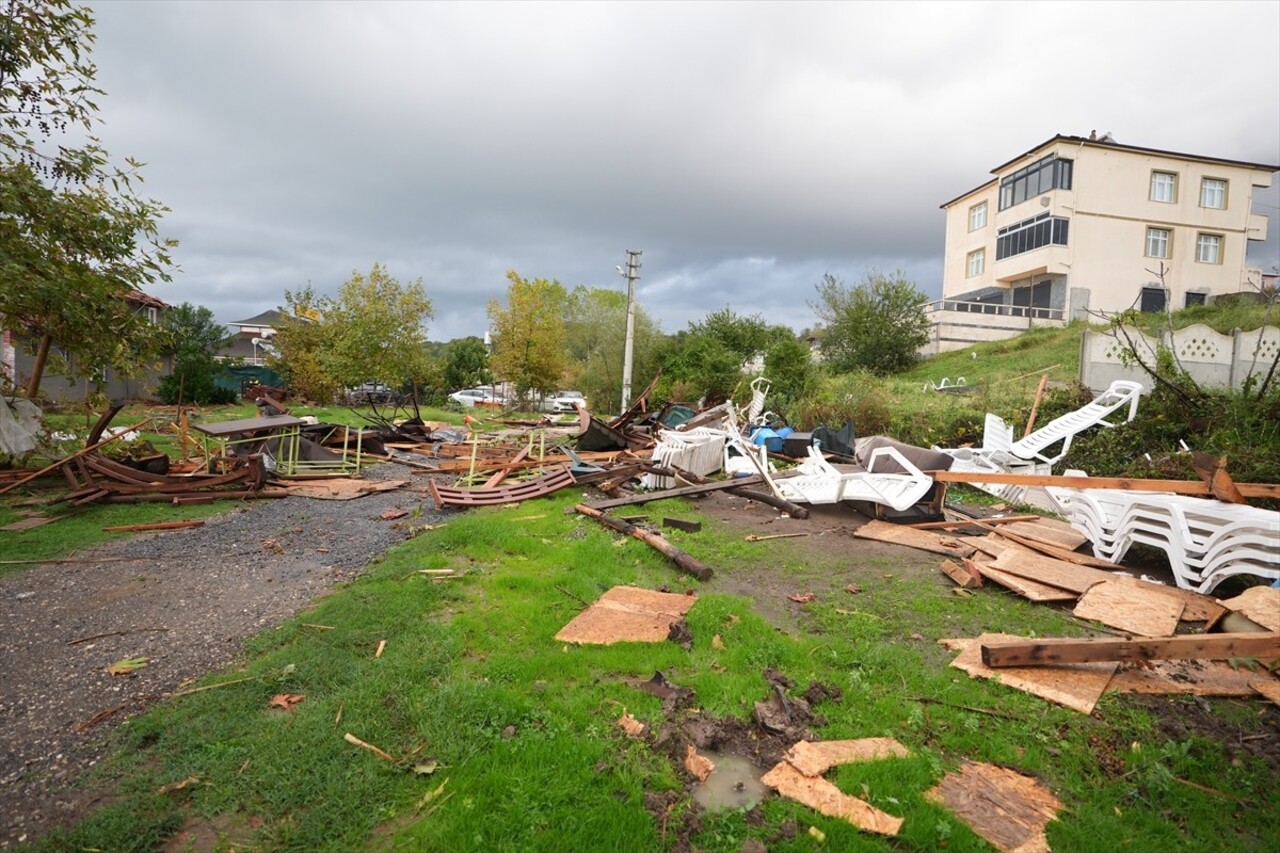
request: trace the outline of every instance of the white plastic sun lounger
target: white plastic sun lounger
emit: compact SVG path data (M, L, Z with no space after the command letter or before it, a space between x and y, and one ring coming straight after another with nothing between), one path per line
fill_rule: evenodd
M776 494L795 503L828 504L849 500L866 501L887 506L897 511L905 511L920 501L933 485L933 480L910 462L894 447L882 447L874 450L867 462L868 471L841 471L827 462L818 448L810 446L808 459L798 468L801 476L772 479ZM879 459L891 457L906 473L871 473Z
M659 440L652 453L653 465L680 469L703 476L715 473L722 468L726 443L728 435L725 431L704 427L682 432L666 430L659 431ZM647 473L642 479L642 483L646 488L655 489L673 488L676 484L674 478Z
M1007 448L1010 453L1022 459L1038 459L1051 465L1062 459L1069 450L1074 436L1094 426L1113 427L1119 424L1107 418L1117 411L1127 408L1127 416L1123 422L1133 421L1136 414L1141 395L1144 389L1140 383L1117 379L1105 391L1086 406L1055 419L1046 425L1020 440L1012 442ZM1046 449L1055 445L1061 440L1062 445L1058 453L1051 457L1045 454Z

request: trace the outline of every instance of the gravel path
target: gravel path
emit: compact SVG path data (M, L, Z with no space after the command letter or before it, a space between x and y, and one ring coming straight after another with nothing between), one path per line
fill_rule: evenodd
M405 488L345 501L290 498L252 502L197 527L119 540L76 557L95 561L41 565L0 577L0 849L32 839L87 812L107 793L71 784L104 753L104 734L166 693L235 660L245 637L289 618L337 581L350 579L391 546L406 539L401 525L378 517L387 509L424 510L414 524L430 523L441 516L423 490L427 482L401 465L386 464L365 470L364 478L409 480ZM125 657L146 657L150 664L127 678L108 675L104 668Z

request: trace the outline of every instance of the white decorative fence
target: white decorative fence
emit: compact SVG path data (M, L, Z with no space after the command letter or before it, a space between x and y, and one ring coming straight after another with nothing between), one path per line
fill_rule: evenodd
M1202 387L1241 389L1250 375L1264 376L1280 349L1280 328L1267 326L1251 331L1236 331L1225 336L1200 323L1170 333L1164 330L1158 339L1129 327L1101 332L1087 329L1082 339L1080 363L1081 383L1097 393L1116 380L1140 381L1149 390L1153 383L1146 371L1134 361L1134 354L1144 363L1154 368L1160 347L1172 351L1183 369ZM1129 341L1134 352L1130 353Z

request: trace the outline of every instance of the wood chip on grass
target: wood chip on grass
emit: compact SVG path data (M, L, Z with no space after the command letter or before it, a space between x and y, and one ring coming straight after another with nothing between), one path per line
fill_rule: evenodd
M618 586L609 590L567 624L555 635L555 639L564 642L587 644L610 644L623 641L642 642L659 642L667 639L672 625L679 621L697 601L696 596L657 592L629 586Z
M1008 853L1046 853L1050 850L1044 828L1064 806L1045 786L1036 780L1012 770L983 763L967 761L959 770L946 774L940 783L925 794L926 798L946 808L967 824L977 834L998 850Z

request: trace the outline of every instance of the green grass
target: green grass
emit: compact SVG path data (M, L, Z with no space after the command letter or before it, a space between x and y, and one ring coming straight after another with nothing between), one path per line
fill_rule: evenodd
M807 827L821 828L830 850L987 850L961 823L922 794L964 758L1006 764L1041 777L1067 805L1048 833L1053 849L1273 850L1280 843L1274 777L1262 761L1236 755L1232 745L1194 738L1168 742L1159 735L1152 714L1122 697L1105 697L1092 718L951 669L935 639L993 629L1047 636L1080 632L1060 611L989 590L958 598L935 576L908 572L891 560L864 564L835 555L824 565L805 565L777 543L744 544L740 535L706 518L703 531L677 540L727 578L769 571L801 583L855 575L864 590L856 596L822 596L802 611L800 629L782 633L762 619L751 599L704 588L687 618L695 639L690 653L671 643L570 647L552 637L587 602L615 584L698 588L652 550L563 511L577 496L561 496L505 509L471 512L394 549L362 577L321 600L306 615L252 639L244 665L208 681L251 680L170 700L123 727L100 780L115 784L120 798L73 829L48 837L41 849L147 850L192 820L223 829L226 842L259 849L345 850L368 846L413 850L657 850L672 844L688 803L677 804L665 839L644 806L645 792L683 790L681 775L658 749L623 737L614 724L624 708L657 729L664 721L660 701L623 683L623 677L649 677L656 668L695 690L703 714L749 719L752 702L765 697L764 667L776 667L802 686L815 679L844 689L844 701L818 706L829 719L821 737L894 736L914 751L911 758L840 769L830 777L841 787L906 820L900 840L883 840L775 797L764 802L760 826L738 811L706 816L689 840L699 850L736 852L746 838L761 839L773 850L813 850ZM347 731L408 761L394 766L342 740ZM307 696L292 714L268 708L270 697L285 692ZM461 579L432 584L418 569L450 568L466 573ZM1176 781L1174 777L1248 798L1251 805L1234 803ZM658 505L646 511L697 517L688 504ZM179 792L158 795L161 786L194 776L199 780ZM1236 721L1250 732L1265 725L1251 710ZM775 839L786 820L797 821L799 836ZM430 775L415 775L413 765L435 766Z

